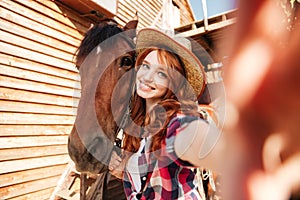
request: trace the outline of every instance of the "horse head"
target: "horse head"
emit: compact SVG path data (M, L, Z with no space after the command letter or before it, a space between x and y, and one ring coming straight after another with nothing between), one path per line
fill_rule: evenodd
M128 97L129 97L134 74L133 72L134 60L135 55L133 38L135 35L135 29L138 21L131 21L123 28L118 27L116 23L111 21L100 23L94 26L87 32L78 49L76 57L76 65L79 69L81 89L81 95L77 110L77 113L74 126L69 136L68 147L70 157L75 163L76 169L81 172L101 173L107 170L107 166L110 160L111 153L114 147L113 143L116 137L118 126L127 107ZM113 94L117 94L117 97L112 98ZM112 106L115 110L113 115Z

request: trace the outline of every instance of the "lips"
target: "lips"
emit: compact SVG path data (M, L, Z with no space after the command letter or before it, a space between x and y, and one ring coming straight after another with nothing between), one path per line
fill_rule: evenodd
M139 90L140 89L144 91L148 91L155 90L155 88L143 82L140 82L139 86Z

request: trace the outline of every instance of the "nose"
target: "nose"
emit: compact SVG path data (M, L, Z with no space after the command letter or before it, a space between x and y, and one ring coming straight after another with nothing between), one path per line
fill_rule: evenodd
M150 70L146 71L148 72L145 72L142 78L143 81L148 82L148 83L153 82L154 73Z

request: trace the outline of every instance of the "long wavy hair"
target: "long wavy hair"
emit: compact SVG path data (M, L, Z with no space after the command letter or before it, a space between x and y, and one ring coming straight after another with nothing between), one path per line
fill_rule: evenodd
M129 123L125 129L123 144L123 149L130 152L137 152L140 146L141 137L145 137L151 134L152 136L152 143L150 149L151 153L160 149L162 143L166 136L167 127L172 117L178 113L202 117L197 111L197 103L193 100L187 99L186 90L187 81L186 74L183 62L177 54L173 53L166 48L148 48L138 54L135 66L136 71L137 71L148 54L153 51L157 51L158 55L158 61L162 64L168 66L168 70L167 71L169 80L169 86L161 101L148 113L146 113L146 101L134 92L130 107L131 109L130 116L135 125ZM139 130L135 127L139 126Z

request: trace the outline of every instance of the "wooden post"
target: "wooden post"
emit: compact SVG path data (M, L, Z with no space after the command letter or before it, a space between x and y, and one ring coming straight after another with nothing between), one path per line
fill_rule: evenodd
M87 175L86 173L82 173L80 176L80 200L84 200L86 199L86 195L87 185L86 183L87 179Z
M204 17L204 28L206 32L208 29L208 22L207 7L206 0L202 0L203 15Z

